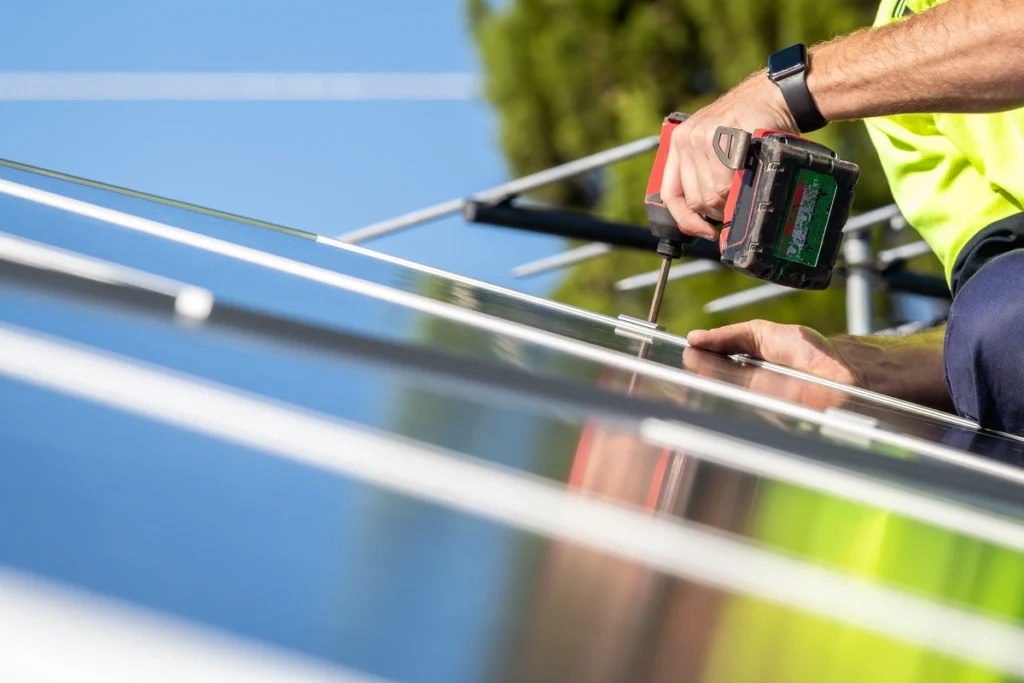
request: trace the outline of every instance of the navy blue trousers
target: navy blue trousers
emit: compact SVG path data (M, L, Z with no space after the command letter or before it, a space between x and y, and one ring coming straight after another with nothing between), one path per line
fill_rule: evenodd
M985 264L956 294L947 323L944 352L945 378L954 403L960 415L977 421L986 428L1024 435L1024 249L1006 253Z

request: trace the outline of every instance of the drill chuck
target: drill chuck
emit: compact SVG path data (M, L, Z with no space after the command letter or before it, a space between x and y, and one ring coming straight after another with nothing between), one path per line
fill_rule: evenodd
M683 253L683 246L681 241L672 240L661 238L656 249L657 253L667 259L680 259Z

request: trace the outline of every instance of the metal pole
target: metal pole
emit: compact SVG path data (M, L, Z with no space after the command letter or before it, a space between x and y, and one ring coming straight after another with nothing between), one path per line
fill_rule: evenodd
M481 203L493 203L569 178L654 150L659 143L659 136L652 136L619 146L549 169L532 174L472 195L469 199ZM349 243L355 243L378 237L462 211L468 199L458 198L406 214L340 235L337 239Z
M847 235L857 232L872 228L875 224L891 220L895 217L900 215L900 210L896 204L890 204L867 212L851 218L847 222L842 231Z
M667 281L676 281L698 275L722 270L723 266L713 261L703 260L698 260L672 266L667 277ZM625 278L615 283L614 287L618 291L622 292L642 289L656 285L661 271L654 271L639 274Z
M518 266L512 270L513 276L519 278L537 275L552 270L564 268L579 262L592 259L609 253L613 251L613 246L604 243L594 242L580 247L565 251Z
M801 291L773 283L769 283L730 294L708 302L704 307L705 313L718 313L769 300L797 293Z
M447 216L461 212L465 204L466 199L455 199L436 205L408 213L398 217L384 221L340 235L337 239L347 243L354 244Z
M901 268L883 271L882 277L891 292L896 292L906 294L913 294L947 301L951 299L950 291L946 280L942 277L926 276L908 272Z
M587 214L568 211L525 208L513 203L503 203L493 204L467 200L463 213L465 219L469 222L505 227L607 244L616 247L626 247L654 253L660 239L653 235L647 227L599 219ZM687 257L719 261L721 256L717 243L706 240L697 240L683 248Z
M563 262L556 257L548 257L539 261L529 262L513 269L513 273L518 277L520 272L530 275L538 274L546 271L579 263L607 253L607 251L592 251L588 249L593 245L586 245L565 252L567 258ZM902 219L898 207L893 204L875 209L850 219L844 228L844 233L854 232L870 228L877 223L887 220L897 221ZM653 286L657 279L658 269L645 274L649 286ZM629 289L643 287L638 285Z
M880 251L877 255L877 259L880 265L885 266L893 263L897 261L904 261L921 256L933 253L930 245L923 241L919 241Z
M522 208L514 204L500 204L494 205L468 200L462 214L467 222L509 228L579 240L586 240L653 253L658 244L658 239L647 230L629 224L612 222L594 218L588 214L554 210Z
M613 248L609 245L593 242L551 256L524 263L512 269L511 273L517 277L532 276L567 267L599 257L611 252Z
M869 335L874 330L874 318L872 280L872 266L873 258L871 242L871 233L867 231L858 231L846 235L843 247L847 268L846 289L847 326L849 335Z

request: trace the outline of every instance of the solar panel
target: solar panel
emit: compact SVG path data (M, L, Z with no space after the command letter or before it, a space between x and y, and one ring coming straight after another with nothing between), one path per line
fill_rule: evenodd
M668 334L638 330L626 323L442 273L381 258L372 253L309 234L297 240L294 229L255 227L250 224L163 202L11 168L4 173L23 184L32 179L32 188L62 190L61 196L88 199L87 206L150 219L168 219L159 224L231 242L298 262L356 276L362 280L438 300L506 320L633 355L640 351L637 333L650 334L646 358L678 369L684 362L685 340ZM311 293L317 288L291 280L286 286L274 273L261 273L265 287L255 288L247 278L254 271L243 262L196 254L188 245L178 246L137 231L119 236L116 242L95 242L89 229L67 229L69 220L73 225L84 219L79 215L58 209L51 218L35 217L35 212L52 212L56 209L6 195L3 200L14 202L7 209L15 218L28 211L24 225L47 224L55 242L83 249L96 256L112 254L126 263L172 276L182 271L176 254L188 254L196 265L194 276L224 295L297 316L314 309L319 320L327 320L315 297L328 295ZM967 438L956 426L970 427L970 422L866 392L831 386L834 391L814 387L824 382L787 375L788 379L758 378L781 369L765 364L728 362L692 351L688 352L698 372L771 395L822 402L846 411L880 419L906 433L933 441L951 439L981 453L1016 461L1022 451L1017 441L973 433ZM374 335L407 334L407 312L391 310L383 319L349 302L337 304L337 310L346 312L344 325L377 324ZM503 345L484 343L474 346L477 353L490 353ZM97 220L96 227L123 233L119 230ZM374 305L374 312L388 311L386 306ZM308 280L309 275L300 271L297 275ZM37 238L40 231L29 229ZM908 416L921 415L924 421ZM587 370L594 377L596 368ZM356 297L366 305L365 297Z
M346 681L364 674L397 680L788 680L802 678L941 680L941 675L1024 674L1019 592L1024 575L1019 441L922 408L812 380L761 363L695 352L679 337L305 235L8 167L0 175L0 382L1 560L11 585L54 583L277 652L274 664ZM70 623L72 607L48 612L49 586L18 609Z

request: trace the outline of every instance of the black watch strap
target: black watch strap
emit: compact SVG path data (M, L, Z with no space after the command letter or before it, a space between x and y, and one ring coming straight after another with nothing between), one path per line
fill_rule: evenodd
M807 86L805 70L801 70L796 73L786 76L775 81L782 93L788 107L801 133L809 133L820 129L826 126L827 122L818 108Z

